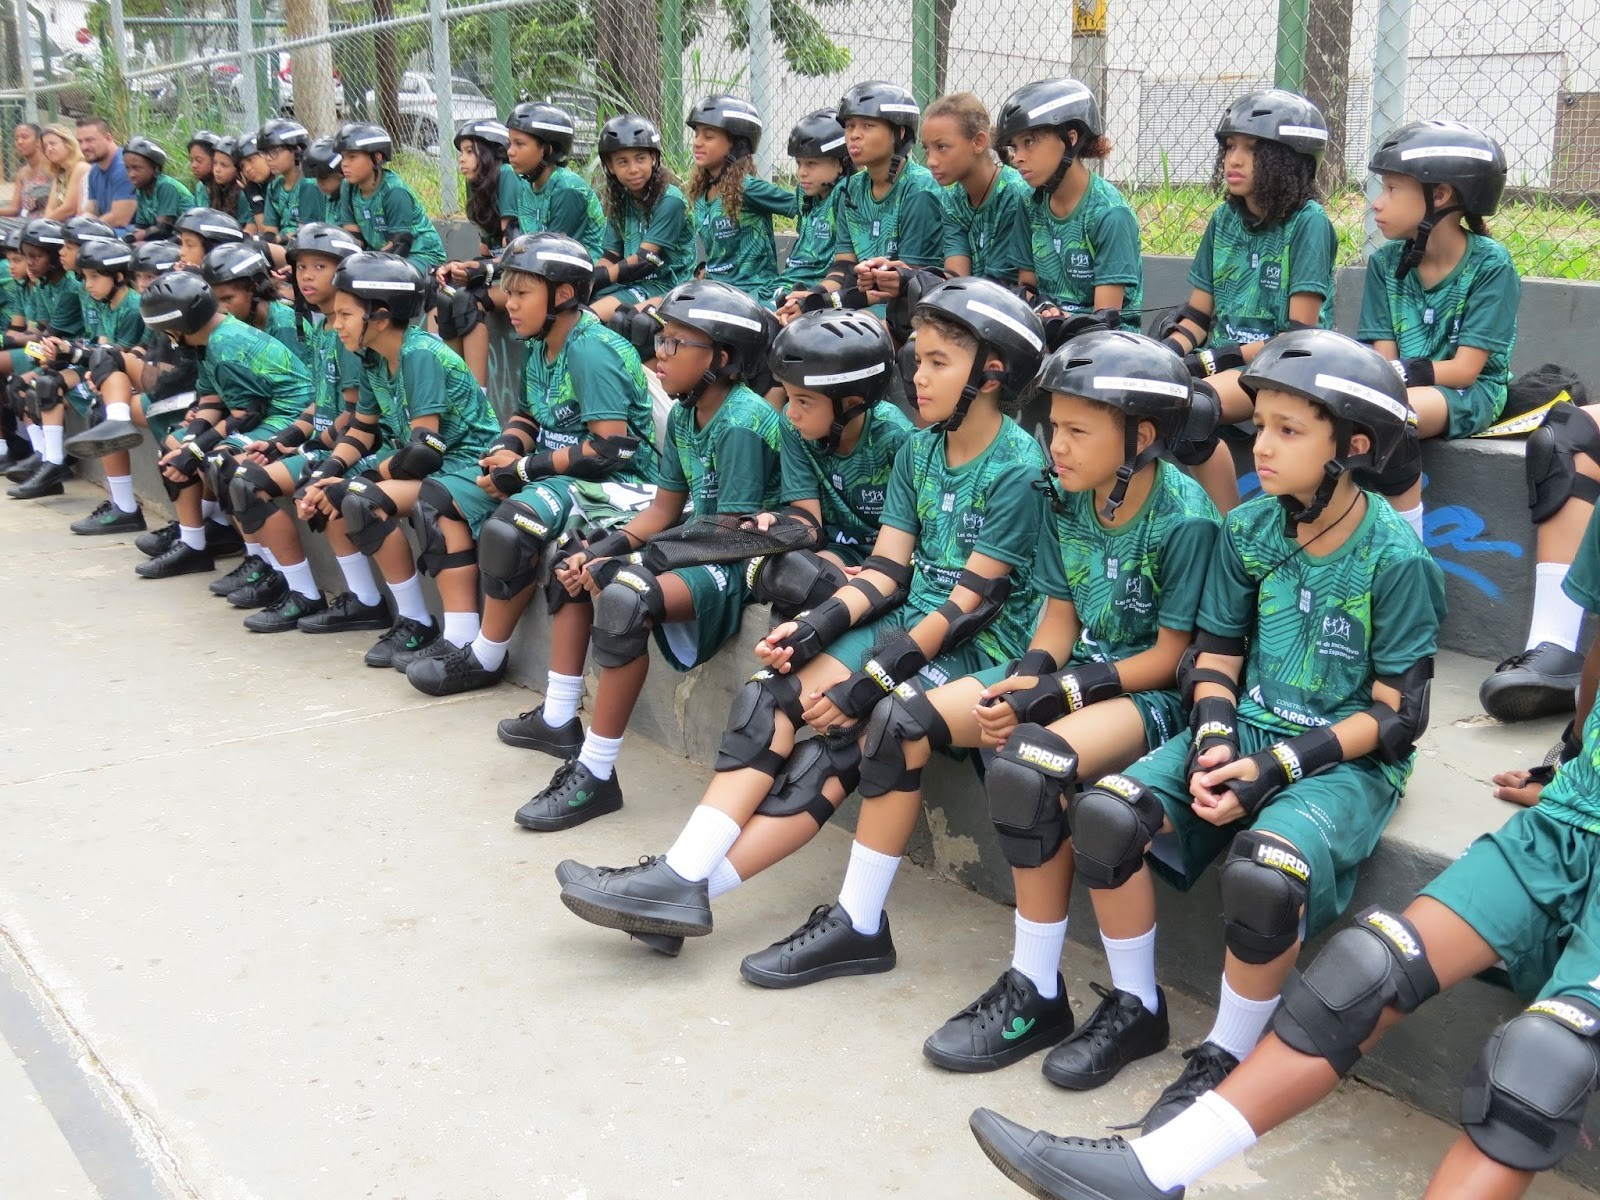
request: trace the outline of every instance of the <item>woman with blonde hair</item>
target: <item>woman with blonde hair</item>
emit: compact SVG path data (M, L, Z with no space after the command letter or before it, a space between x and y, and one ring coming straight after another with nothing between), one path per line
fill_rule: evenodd
M64 124L53 123L46 126L41 140L45 159L52 180L52 184L44 215L50 219L63 222L80 211L84 193L84 182L90 167L83 157L74 128Z

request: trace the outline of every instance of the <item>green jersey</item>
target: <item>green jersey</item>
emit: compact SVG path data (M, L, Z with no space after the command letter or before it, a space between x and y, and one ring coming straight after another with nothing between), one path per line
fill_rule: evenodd
M328 220L328 199L315 180L303 174L292 189L287 187L282 176L273 176L267 183L262 221L265 227L276 229L281 236L286 236L306 223Z
M1511 379L1510 359L1516 339L1521 280L1505 248L1493 239L1468 232L1466 252L1455 268L1432 288L1424 288L1415 269L1397 280L1395 269L1404 247L1394 240L1378 248L1369 258L1357 335L1364 342L1394 341L1401 359L1423 358L1438 361L1451 359L1462 345L1487 351L1489 356L1477 380L1500 391L1496 414L1503 406L1506 387Z
M591 312L584 309L552 362L547 356L545 344L532 339L526 343L523 394L519 408L539 426L537 448L548 452L573 447L590 437L589 425L602 421L621 421L640 443L632 463L610 476L619 480L651 480L657 475L653 412L646 376L636 350L622 337L608 328Z
M778 274L772 217L776 214L795 216L799 207L794 193L751 174L744 178L741 204L737 221L725 215L720 197L700 197L693 202L693 220L706 261L705 278L727 284L762 302L770 299L775 291Z
M841 190L838 253L852 255L858 263L878 256L904 262L910 266L943 267L945 256L944 210L939 187L926 167L907 159L882 201L875 198L869 172L857 170L838 185Z
M973 639L981 651L996 663L1020 656L1030 641L1039 605L1034 585L1035 559L1046 510L1045 495L1034 485L1045 465L1045 456L1038 442L1007 416L990 445L974 459L954 469L947 464L945 433L930 428L912 433L896 457L883 510L882 524L914 534L913 576L906 605L920 617L933 612L948 598L972 554L981 554L1009 564L1012 590L997 618Z
M775 287L785 293L810 288L819 283L832 263L837 232L839 189L837 184L829 194L809 201L797 196L800 208L795 240Z
M777 506L781 419L769 403L742 383L733 384L725 400L703 428L696 428L696 408L675 404L668 419L657 479L659 488L688 494L695 516L710 516L722 512L738 514L769 510Z
M357 409L358 414L378 416L389 441L397 447L410 441L412 423L420 417L437 416L440 435L447 445L442 471L480 473L478 461L501 431L483 390L462 359L439 338L416 326L407 326L401 348L398 372L392 374L385 358L369 351L364 356Z
M12 318L22 312L23 286L10 275L9 271L0 272L0 327L9 327Z
M139 344L146 330L141 314L139 294L130 287L124 287L121 299L109 304L95 300L84 293L84 337L91 342L96 341L123 348L130 348Z
M782 422L780 502L787 504L810 499L819 503L826 545L849 550L857 560L873 546L880 528L888 484L898 452L912 432L911 422L895 404L881 399L865 415L860 438L848 455L826 451L820 444L804 440L789 421Z
M689 219L688 204L677 185L668 184L647 216L635 198L629 194L624 201L620 230L614 221L607 223L602 251L614 255L620 260L638 254L643 245L654 246L663 264L655 273L635 281L635 285L645 285L667 291L692 277L697 258L694 230Z
M268 304L265 331L280 342L303 362L309 365L311 361L310 351L301 336L299 325L292 307L280 301L273 301Z
M193 194L175 179L158 173L149 188L135 190L136 207L133 224L138 229L148 229L164 219L169 226L181 214L196 206Z
M1219 636L1250 638L1237 713L1243 721L1286 737L1335 723L1371 706L1374 677L1395 676L1434 654L1445 607L1442 572L1409 526L1382 497L1369 491L1361 523L1337 549L1326 555L1309 554L1285 536L1284 509L1275 496L1261 496L1238 507L1225 518L1199 611L1198 627ZM1410 761L1382 766L1391 781L1401 788L1412 767Z
M1552 782L1542 790L1538 807L1553 817L1593 833L1600 833L1600 704L1594 704L1586 720L1582 732L1582 750L1576 758L1560 766ZM1591 518L1562 587L1568 597L1591 613L1600 612L1600 522Z
M1215 320L1208 344L1231 342L1241 345L1265 341L1289 328L1289 299L1295 294L1312 294L1323 298L1317 323L1323 328L1332 328L1337 234L1319 202L1310 199L1283 224L1255 230L1245 223L1237 205L1224 203L1209 220L1188 278L1193 287L1213 295Z
M942 189L945 258L966 257L972 262L971 275L1011 286L1017 285L1020 270L1031 269L1027 208L1032 192L1017 169L1003 164L977 208L973 207L966 187L958 181Z
M1098 519L1093 491L1065 493L1064 511L1047 514L1039 552L1036 585L1042 594L1073 603L1082 630L1069 662L1118 662L1154 647L1160 630L1193 631L1208 568L1214 554L1221 518L1200 485L1170 463L1157 460L1153 487L1139 511L1129 520L1108 528Z
M597 196L580 175L565 167L555 167L540 186L525 182L525 189L521 196L522 205L517 214L522 231L528 233L550 230L573 238L582 244L591 257L598 258L601 252L605 220L603 208Z
M324 317L319 314L306 326L305 343L307 354L306 363L311 377L316 403L313 419L313 439L319 439L332 428L345 409L345 391L360 389L362 374L361 360L346 349Z
M1123 328L1140 329L1143 271L1140 236L1136 214L1114 184L1091 172L1089 185L1072 211L1060 219L1054 215L1048 198L1035 201L1030 195L1025 203L1030 242L1030 269L1035 273L1037 292L1068 314L1094 312L1094 290L1101 285L1121 285L1124 289L1122 316Z
M60 337L73 338L81 336L84 331L83 301L86 295L78 278L70 273L63 273L59 279L35 281L24 294L22 310L30 326Z
M313 400L312 382L304 365L276 337L227 315L209 336L198 369L197 396L217 395L228 409L256 411L260 419L253 428L263 433L278 432L299 418Z
M358 187L347 182L341 188L337 211L337 224L355 227L368 248L378 250L392 242L396 234L410 234L412 241L406 257L426 275L445 261L445 249L439 234L408 185L388 168L383 168L378 183L370 195L363 194Z
M496 218L491 229L479 225L479 231L483 242L492 252L500 249L505 242L503 221L507 218L518 219L518 215L528 204L527 193L530 185L509 164L501 163L498 167L496 185Z

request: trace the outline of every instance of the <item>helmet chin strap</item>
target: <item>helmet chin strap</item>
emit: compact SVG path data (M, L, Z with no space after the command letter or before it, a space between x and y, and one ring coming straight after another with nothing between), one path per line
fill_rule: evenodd
M1032 487L1044 494L1052 511L1058 515L1067 515L1069 507L1060 487L1053 465L1048 465L1040 470L1040 477L1033 482Z
M686 392L676 394L673 398L685 408L694 408L709 387L721 381L724 377L727 366L718 367L714 365L705 371L698 382Z
M1301 506L1294 496L1280 496L1279 500L1285 511L1285 536L1291 541L1297 538L1299 525L1315 521L1326 509L1341 478L1349 471L1371 465L1371 453L1353 456L1348 452L1352 428L1348 421L1339 421L1336 428L1337 454L1324 465L1324 476L1310 503Z
M948 434L957 431L964 421L972 403L985 383L990 381L1003 382L1004 372L989 371L986 366L989 353L987 344L980 342L975 353L973 366L953 412L942 421L933 423L931 428Z
M1056 169L1045 183L1034 191L1035 204L1046 203L1060 185L1077 156L1077 150L1070 138L1070 129L1058 126L1058 133L1064 145L1063 155Z
M868 406L865 402L846 408L841 400L833 400L834 420L827 435L821 440L821 444L830 454L837 450L845 428L856 418L867 411Z
M1396 266L1396 279L1402 279L1422 263L1428 238L1440 219L1453 213L1465 211L1459 201L1440 208L1435 208L1431 188L1427 192L1425 215L1414 235L1404 242L1402 252Z
M1159 439L1154 440L1141 452L1137 446L1139 419L1125 416L1125 459L1116 471L1116 480L1099 513L1103 520L1112 521L1125 499L1127 491L1133 477L1141 470L1160 455L1164 446Z
M554 301L557 285L545 279L547 291L547 311L545 320L538 331L530 336L530 340L545 342L557 318L561 315L578 307L575 297L558 304Z

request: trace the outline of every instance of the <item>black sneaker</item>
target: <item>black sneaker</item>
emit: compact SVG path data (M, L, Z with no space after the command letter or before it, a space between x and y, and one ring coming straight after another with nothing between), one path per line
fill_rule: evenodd
M72 533L85 536L108 535L138 532L146 529L146 522L141 511L123 512L109 500L102 503L87 516L70 524L69 528Z
M680 954L684 941L684 936L649 933L630 930L628 934L631 939L637 940L649 948L668 957L676 957ZM594 874L596 869L569 859L558 863L555 869L555 875L559 886L565 888L567 884L583 876Z
M244 553L245 544L242 535L230 524L222 524L208 520L206 524L207 550L216 558L222 558Z
M1209 1041L1183 1052L1186 1065L1177 1079L1165 1089L1140 1122L1143 1133L1148 1134L1169 1122L1189 1107L1203 1094L1214 1089L1239 1066L1239 1060L1221 1047Z
M160 556L180 539L180 527L178 522L174 521L166 525L142 534L135 539L135 547L142 553L151 558Z
M538 751L565 760L575 757L581 748L584 737L584 730L580 720L575 716L559 726L551 726L544 720L542 704L513 718L503 719L497 725L497 735L501 741L510 746Z
M592 924L621 931L681 937L705 936L712 932L713 921L706 881L687 882L667 865L665 857L648 856L628 868L600 868L578 875L563 886L560 899L571 912Z
M432 643L439 637L440 629L437 624L424 624L408 618L400 617L378 642L365 653L364 661L367 666L375 668L391 668L394 653L401 649L422 647Z
M11 499L26 500L64 494L64 483L72 478L71 469L65 465L42 462L35 471L22 482L7 490L7 494Z
M441 637L424 646L412 648L408 647L397 649L392 658L390 666L404 674L411 664L416 661L446 655L454 648L454 644Z
M187 574L212 571L215 567L214 557L207 551L192 549L180 539L161 554L135 566L135 573L146 579L163 579Z
M258 633L279 633L297 629L302 618L324 612L328 604L321 595L311 598L290 590L285 598L278 602L250 615L242 622L247 630Z
M23 482L33 475L44 462L42 455L34 451L24 458L15 462L5 473L5 478L9 481L17 483Z
M140 445L144 440L141 432L131 421L111 420L107 419L67 439L64 444L66 452L78 458L99 458L121 450L130 450Z
M481 665L470 644L462 647L453 647L441 654L415 658L406 670L407 681L420 692L435 696L446 696L493 686L501 681L505 674L505 661L493 671Z
M241 585L226 595L229 604L237 608L252 609L268 607L279 603L289 595L289 586L286 578L281 572L269 568L266 573Z
M1158 988L1159 1012L1151 1014L1135 994L1091 983L1091 989L1103 998L1090 1019L1048 1055L1041 1068L1045 1078L1056 1085L1073 1090L1091 1090L1109 1082L1126 1064L1159 1052L1167 1046L1170 1035L1164 993Z
M300 631L309 634L319 634L366 630L388 629L394 623L388 608L381 598L376 605L363 605L351 592L340 593L320 611L303 619L299 626Z
M1033 1196L1049 1200L1181 1200L1186 1191L1180 1186L1165 1190L1157 1188L1147 1176L1128 1142L1120 1136L1106 1139L1061 1138L1042 1131L1036 1132L982 1107L971 1114L968 1125L986 1156L1007 1178Z
M1542 716L1573 713L1575 705L1575 692L1580 680L1584 660L1582 656L1552 642L1541 642L1536 646L1504 660L1480 686L1480 702L1485 712L1503 722L1531 720Z
M585 765L575 758L558 768L546 788L526 802L515 814L515 822L524 828L542 832L562 831L618 810L624 805L617 772L605 780L596 779Z
M886 912L882 916L878 933L868 936L856 931L846 910L838 904L817 906L801 927L784 939L743 958L739 972L746 981L766 988L793 988L836 977L881 973L893 969L897 960Z
M986 992L929 1036L922 1049L925 1057L939 1067L958 1072L980 1072L1003 1068L1060 1041L1073 1031L1073 1019L1061 977L1057 975L1057 996L1050 1000L1042 999L1030 978L1010 968Z
M263 558L250 553L231 571L209 582L208 589L214 596L225 597L240 587L258 582L272 571Z

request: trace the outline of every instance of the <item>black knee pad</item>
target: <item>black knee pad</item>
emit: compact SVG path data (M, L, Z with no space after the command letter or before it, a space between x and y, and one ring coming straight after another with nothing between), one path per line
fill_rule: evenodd
M1303 1054L1324 1058L1341 1075L1347 1074L1361 1056L1361 1044L1371 1036L1384 1009L1392 1005L1401 1013L1410 1013L1438 992L1439 986L1415 927L1403 916L1372 907L1359 917L1354 925L1336 933L1304 972L1292 972L1284 987L1280 1005L1272 1017L1272 1030L1284 1043Z
M1560 402L1551 408L1540 426L1529 436L1525 449L1525 466L1532 519L1537 524L1551 520L1568 498L1577 498L1592 504L1600 500L1600 483L1577 471L1575 456L1580 453L1600 463L1600 431L1587 413L1569 402Z
M375 481L359 479L347 480L340 511L344 519L347 536L356 548L369 557L377 553L383 543L397 527L395 519L398 513L395 503Z
M208 489L224 511L230 516L234 515L229 494L231 482L238 468L240 460L236 457L233 446L223 444L208 453L201 469L201 475Z
M452 295L447 296L442 291L437 293L435 312L439 336L447 341L462 338L483 323L483 313L474 290L468 287L458 287Z
M908 768L905 756L905 743L926 738L931 751L950 745L951 737L947 724L914 681L899 685L878 703L870 714L863 739L859 787L863 798L875 798L891 791L908 791L920 788L922 768Z
M239 461L227 486L230 510L245 534L253 534L259 531L276 510L275 498L278 493L277 485L265 468L255 462Z
M505 600L512 598L534 583L538 573L540 558L552 532L531 508L514 500L505 500L481 526L477 546L477 557L484 594L490 598Z
M635 661L647 652L651 628L661 619L665 608L663 595L656 577L641 566L630 565L616 571L594 602L594 620L591 632L591 646L595 660L601 667L621 667Z
M1035 868L1054 858L1067 836L1067 814L1062 800L1075 794L1078 756L1069 742L1036 723L1019 723L989 766L984 779L990 816L996 827L1002 852L1011 867Z
M1422 456L1420 439L1414 426L1408 426L1401 443L1382 470L1375 472L1364 472L1362 480L1381 494L1391 498L1402 495L1421 479L1422 471Z
M435 479L427 478L422 481L410 515L410 523L418 539L417 569L428 575L436 576L443 570L472 565L477 561L476 546L471 546L461 551L449 551L440 519L458 519L454 501L447 488Z
M846 797L857 788L860 776L861 753L859 743L850 736L822 735L798 742L774 782L773 787L757 808L759 814L780 818L806 813L822 828L837 811L824 795L824 787L830 779L838 779Z
M1588 1099L1600 1084L1600 1062L1594 1038L1600 1029L1600 1011L1576 996L1558 996L1539 1001L1495 1030L1463 1086L1460 1117L1464 1131L1484 1155L1514 1170L1541 1171L1556 1167L1577 1143Z
M1225 944L1241 962L1258 965L1274 961L1299 940L1300 915L1308 896L1309 866L1294 847L1251 829L1237 835L1219 874L1225 926Z
M796 676L763 669L752 676L737 693L730 712L728 725L722 737L714 770L721 772L751 768L776 777L784 765L784 758L771 750L776 730L776 714L781 711L797 730L803 723L800 685Z
M846 573L832 562L809 550L796 550L751 560L746 569L746 580L753 602L770 604L775 616L787 620L827 599L848 581Z
M1126 883L1142 866L1145 848L1161 827L1165 813L1156 795L1135 779L1116 773L1099 778L1094 785L1069 799L1068 820L1074 847L1077 874L1089 888L1114 889Z

